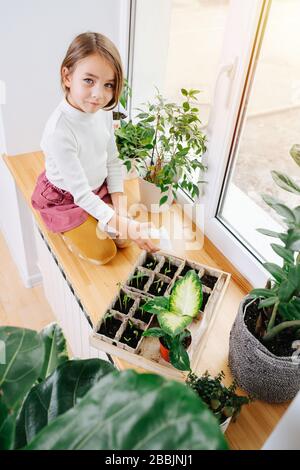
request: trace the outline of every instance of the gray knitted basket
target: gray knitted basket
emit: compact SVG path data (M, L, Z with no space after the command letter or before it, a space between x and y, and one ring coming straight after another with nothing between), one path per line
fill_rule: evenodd
M300 361L292 361L292 357L277 357L267 350L249 331L244 322L244 306L249 297L247 295L240 304L238 313L230 333L229 356L229 365L233 375L243 389L257 398L272 403L279 403L293 399L300 389Z

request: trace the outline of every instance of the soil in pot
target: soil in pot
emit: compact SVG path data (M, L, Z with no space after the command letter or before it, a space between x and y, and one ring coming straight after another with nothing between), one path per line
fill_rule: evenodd
M187 265L186 264L180 273L180 276L184 277L187 272L193 269L191 266Z
M134 300L125 293L123 292L121 292L116 302L113 307L113 309L123 313L127 315L128 314L130 309L133 305L134 304Z
M210 296L210 294L206 292L203 292L203 299L201 307L201 311L204 311L205 307Z
M163 296L166 291L167 287L168 289L168 284L161 279L158 279L154 280L149 289L148 292L149 293L155 296Z
M149 278L147 275L142 272L137 270L138 271L135 271L134 275L131 279L129 284L130 286L140 290L143 290Z
M108 312L107 316L103 321L98 332L99 333L111 338L114 338L122 323L119 319L115 318L113 313L109 312ZM108 315L112 314L111 315L111 316Z
M150 320L152 316L152 314L151 313L146 311L142 308L145 303L146 302L140 302L138 309L135 312L133 316L134 316L134 318L142 321L146 323L148 323Z
M209 275L210 274L204 274L201 278L201 280L202 284L212 289L213 289L218 279L217 277Z
M256 325L259 314L262 313L263 317L263 324L266 324L266 317L263 313L263 309L258 309L259 299L257 299L247 307L244 318L245 323L248 329L254 337L255 337L272 353L277 356L282 357L292 356L293 352L295 351L291 346L294 340L297 339L295 334L297 330L294 328L289 328L284 330L272 339L264 342L261 338L256 332ZM245 308L252 300L253 299L249 299L248 303L245 304ZM275 325L279 323L278 317L276 318Z
M142 335L143 331L141 330L137 327L130 321L129 321L125 330L122 336L121 337L120 341L128 346L132 347L134 349L136 348L140 339Z
M148 269L154 270L157 265L158 265L159 261L155 259L155 258L150 255L147 255L146 259L143 265L142 266Z
M166 261L162 267L160 271L160 273L161 273L171 278L173 278L178 269L178 266L173 264L170 263L172 262Z

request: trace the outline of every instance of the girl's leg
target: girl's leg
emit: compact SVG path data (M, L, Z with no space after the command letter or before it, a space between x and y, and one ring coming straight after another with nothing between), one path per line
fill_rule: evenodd
M107 263L116 256L117 250L116 245L110 237L102 232L103 235L100 240L96 234L97 220L90 215L89 215L87 220L79 226L69 231L61 233L61 235L64 241L70 250L72 252L80 258L90 262L91 264L102 265Z

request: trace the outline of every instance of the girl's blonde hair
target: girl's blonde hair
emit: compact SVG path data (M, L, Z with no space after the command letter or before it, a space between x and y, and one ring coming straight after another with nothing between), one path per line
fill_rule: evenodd
M81 60L92 54L97 53L108 61L114 71L115 77L115 82L113 90L113 99L102 109L111 110L117 105L123 89L124 76L121 59L120 55L116 47L110 39L99 33L91 32L87 32L81 34L74 38L68 49L60 68L61 81L61 85L65 94L65 96L69 89L64 83L62 70L66 66L71 74L74 71L77 63Z

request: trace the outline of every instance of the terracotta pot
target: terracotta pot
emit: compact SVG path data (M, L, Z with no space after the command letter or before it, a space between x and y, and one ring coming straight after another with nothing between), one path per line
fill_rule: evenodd
M161 355L166 362L170 362L169 353L169 351L161 342L160 340L160 351Z
M160 351L161 355L166 362L170 362L169 351L169 350L162 342L163 338L159 338L160 346ZM188 336L184 341L184 348L187 349L191 343L192 339L191 336Z
M171 187L169 189L168 193L163 193L163 195L168 195L168 200L161 206L159 206L159 202L162 196L161 189L153 183L147 181L142 178L139 178L140 198L140 202L145 205L148 211L155 213L163 212L168 210L174 199Z

